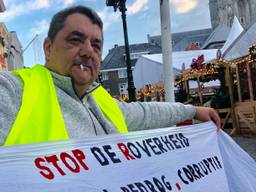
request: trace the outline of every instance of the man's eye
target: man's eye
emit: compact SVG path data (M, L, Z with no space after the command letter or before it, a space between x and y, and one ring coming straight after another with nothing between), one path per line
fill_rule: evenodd
M93 47L100 51L101 51L101 46L97 44L93 44Z
M73 43L81 43L83 41L79 38L71 38L69 41Z

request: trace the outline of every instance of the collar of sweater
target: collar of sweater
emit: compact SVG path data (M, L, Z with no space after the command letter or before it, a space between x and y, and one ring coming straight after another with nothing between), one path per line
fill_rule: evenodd
M78 98L73 87L72 78L70 77L61 75L56 73L52 71L51 70L51 75L52 75L55 86L59 87L61 89L69 95L73 97ZM100 84L96 82L93 82L88 89L85 94L84 97L91 93L94 90L99 86L100 86Z

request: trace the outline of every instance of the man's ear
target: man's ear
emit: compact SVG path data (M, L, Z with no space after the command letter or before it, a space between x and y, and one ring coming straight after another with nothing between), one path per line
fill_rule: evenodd
M50 53L52 44L51 40L47 37L48 38L45 38L43 46L44 50L45 57L46 63L49 59Z

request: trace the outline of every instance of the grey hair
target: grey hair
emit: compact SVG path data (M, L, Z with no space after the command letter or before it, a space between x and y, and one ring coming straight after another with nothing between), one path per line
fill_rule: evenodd
M51 21L48 33L48 37L52 42L54 41L57 34L63 27L65 23L67 17L72 14L77 13L78 13L82 14L86 16L90 19L92 23L98 25L102 32L103 28L103 22L95 11L88 7L80 5L77 6L74 6L66 8L56 13L53 17Z

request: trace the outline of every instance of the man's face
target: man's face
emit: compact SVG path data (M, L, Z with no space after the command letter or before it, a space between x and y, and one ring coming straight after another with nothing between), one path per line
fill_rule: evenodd
M98 25L92 23L88 17L79 13L75 13L68 16L63 27L57 34L54 41L52 42L47 38L44 43L44 48L47 60L46 65L49 69L59 74L71 77L75 85L88 87L91 83L97 79L100 67L103 40L102 37L102 32Z

